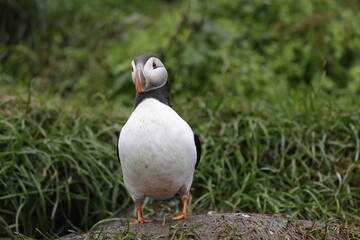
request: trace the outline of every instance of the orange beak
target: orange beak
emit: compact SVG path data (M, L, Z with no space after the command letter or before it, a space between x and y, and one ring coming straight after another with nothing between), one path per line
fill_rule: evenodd
M148 79L145 77L144 70L141 66L138 66L135 73L135 88L136 92L143 92L145 90L147 81Z
M143 76L141 69L142 68L137 68L135 75L135 86L136 92L141 92L143 91L142 84L143 86L142 81L143 83L141 76L142 74Z

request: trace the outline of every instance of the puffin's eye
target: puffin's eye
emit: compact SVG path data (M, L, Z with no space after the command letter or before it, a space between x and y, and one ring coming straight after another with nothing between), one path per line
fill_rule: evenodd
M153 65L153 69L156 69L157 67L156 63L155 62L154 60L152 67Z

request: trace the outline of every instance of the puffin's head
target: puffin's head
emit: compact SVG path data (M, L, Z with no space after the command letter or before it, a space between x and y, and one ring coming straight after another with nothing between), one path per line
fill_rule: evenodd
M135 85L136 92L146 92L164 86L167 80L168 75L166 70L162 62L154 55L147 54L145 55L141 55L137 57L131 62L132 68L132 80Z

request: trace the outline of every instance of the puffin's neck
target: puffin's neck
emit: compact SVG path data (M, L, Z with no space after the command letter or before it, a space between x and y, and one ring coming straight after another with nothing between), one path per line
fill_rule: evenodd
M159 88L145 92L140 92L136 93L135 104L135 108L144 100L148 98L152 98L156 99L166 105L170 107L172 107L171 106L169 98L169 86L167 81L165 84L165 85Z

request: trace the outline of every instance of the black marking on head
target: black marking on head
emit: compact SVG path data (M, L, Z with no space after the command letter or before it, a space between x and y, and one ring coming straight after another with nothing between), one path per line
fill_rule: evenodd
M152 57L156 57L157 58L155 55L149 54L143 54L145 55L141 55L135 58L134 60L135 66L139 64L143 65L144 66L148 59Z

